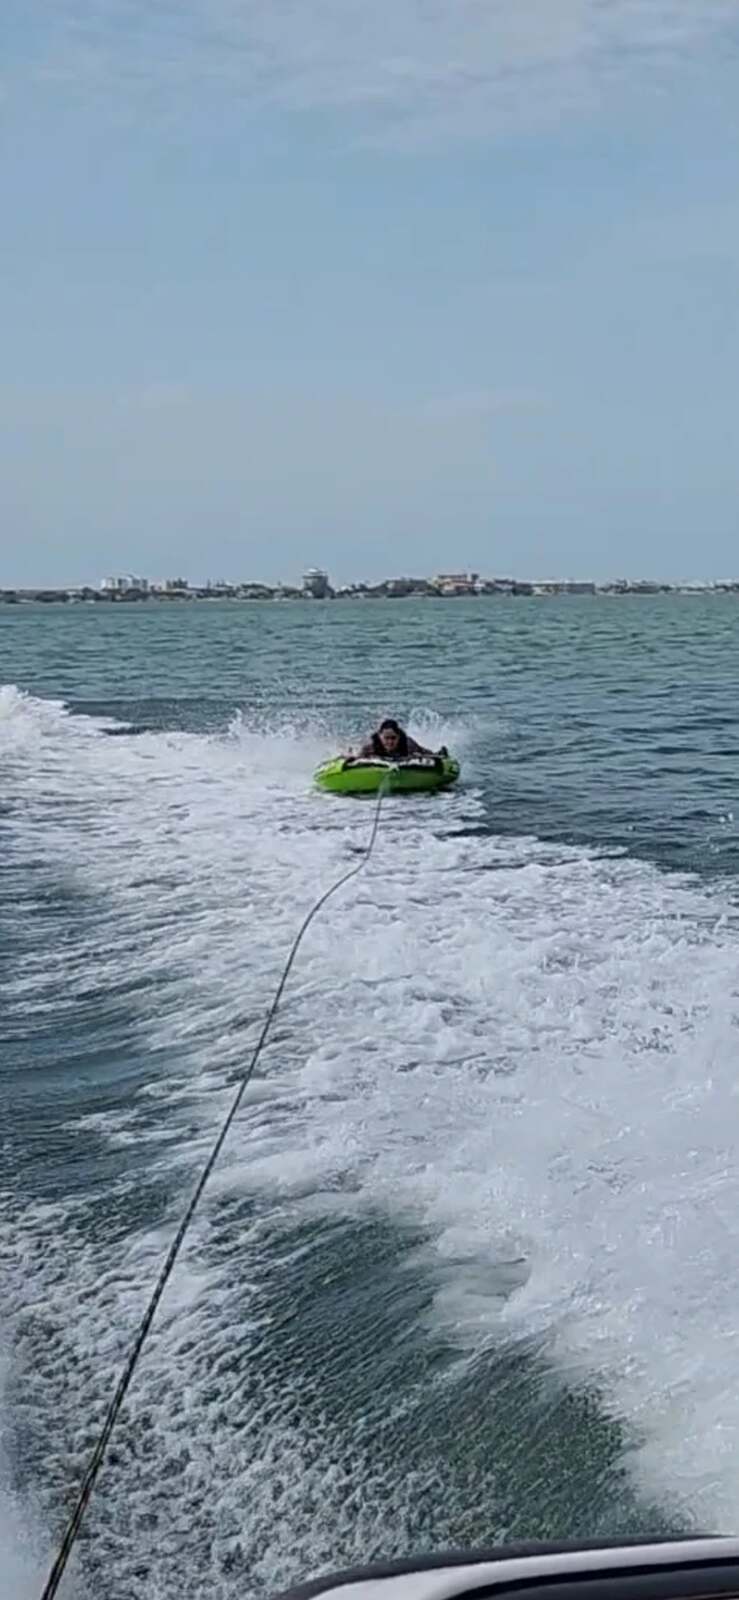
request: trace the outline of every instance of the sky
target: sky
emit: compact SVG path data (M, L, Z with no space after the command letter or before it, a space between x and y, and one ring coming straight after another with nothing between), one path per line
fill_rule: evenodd
M0 587L97 582L112 573L293 582L309 565L325 566L337 582L459 569L526 577L723 577L739 575L739 0L3 0L0 28Z

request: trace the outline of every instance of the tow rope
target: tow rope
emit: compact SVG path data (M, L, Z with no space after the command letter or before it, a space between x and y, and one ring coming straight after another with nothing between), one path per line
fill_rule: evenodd
M267 1040L289 976L303 938L310 925L331 897L365 868L372 854L377 837L382 805L390 780L390 771L378 791L370 837L359 862L336 880L316 901L305 918L292 944L271 1004L252 1055L238 1083L237 1091L164 1260L157 1280L110 1403L57 1555L41 1595L41 1600L54 1600L79 1531L118 1416L135 1371L160 1301L201 1197L217 1161Z

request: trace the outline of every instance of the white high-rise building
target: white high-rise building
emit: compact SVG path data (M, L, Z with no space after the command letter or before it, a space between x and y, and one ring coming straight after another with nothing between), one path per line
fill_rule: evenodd
M328 597L332 592L328 574L321 569L311 568L304 574L302 582L303 592L313 598L320 599Z

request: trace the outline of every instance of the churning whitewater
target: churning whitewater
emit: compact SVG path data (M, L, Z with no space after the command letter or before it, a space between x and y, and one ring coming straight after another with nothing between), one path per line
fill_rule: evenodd
M231 1600L318 1570L383 1554L512 1537L735 1526L739 1487L737 1049L739 933L734 875L678 872L621 847L565 841L565 830L496 828L490 754L506 746L506 713L447 707L411 722L463 757L465 784L456 793L387 801L372 862L310 928L265 1054L162 1305L91 1507L85 1533L63 1593L90 1600L209 1595ZM169 710L36 692L9 685L0 691L0 822L3 838L3 1104L0 1554L14 1600L36 1592L157 1269L266 1010L295 931L314 898L366 845L370 808L315 793L310 772L339 743L339 714L242 707L188 727Z

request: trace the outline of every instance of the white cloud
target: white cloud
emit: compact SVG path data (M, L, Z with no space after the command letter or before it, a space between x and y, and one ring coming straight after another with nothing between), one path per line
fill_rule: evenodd
M153 99L171 114L212 107L216 91L220 108L238 106L242 114L272 106L288 110L351 113L362 134L399 141L451 135L478 136L512 124L529 126L593 104L612 89L614 81L650 86L670 81L679 69L733 53L739 26L739 0L30 0L11 52L15 67L47 94L65 85L136 103Z

